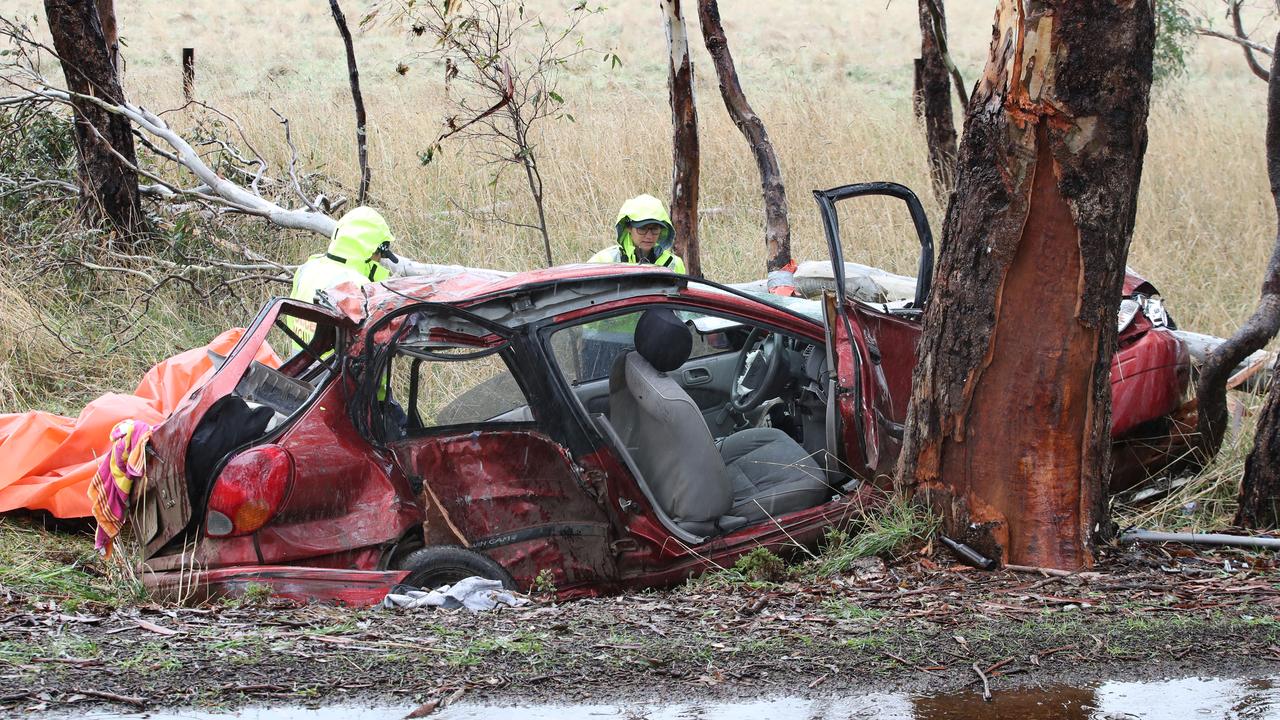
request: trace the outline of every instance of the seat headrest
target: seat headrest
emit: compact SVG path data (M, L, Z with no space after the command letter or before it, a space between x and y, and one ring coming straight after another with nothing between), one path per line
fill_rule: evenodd
M692 351L692 337L689 330L670 309L660 308L645 311L636 325L634 340L636 351L658 371L667 372L677 369L687 361Z

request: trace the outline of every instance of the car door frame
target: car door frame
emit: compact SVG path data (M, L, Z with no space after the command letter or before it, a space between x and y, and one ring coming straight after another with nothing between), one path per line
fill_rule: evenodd
M932 287L934 263L934 241L925 211L918 197L906 186L891 182L866 182L812 191L820 211L836 286L824 300L824 322L827 328L829 360L834 363L834 381L828 384L828 408L839 408L839 413L829 414L828 434L847 454L841 459L848 470L865 477L873 477L891 472L901 446L903 426L895 417L894 402L882 365L881 340L878 330L887 323L902 334L910 335L917 328ZM901 200L907 205L920 245L916 291L912 306L896 313L859 302L849 297L845 284L846 279L837 202L864 196L884 196ZM915 367L914 345L908 356ZM914 323L914 328L903 323Z

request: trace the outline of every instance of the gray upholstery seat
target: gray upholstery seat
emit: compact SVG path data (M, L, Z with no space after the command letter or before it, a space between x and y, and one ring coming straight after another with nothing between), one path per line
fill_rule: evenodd
M818 505L830 496L831 492L824 480L825 475L811 456L787 434L775 428L751 428L736 433L722 440L720 451L730 475L734 499L730 514L746 518L750 522Z
M649 310L642 317L636 328L636 351L618 357L610 375L610 420L659 506L679 527L697 535L710 535L752 521L817 505L830 495L820 470L800 445L780 430L769 428L748 429L726 438L718 448L696 403L668 373L687 361L692 345L689 331L670 310Z

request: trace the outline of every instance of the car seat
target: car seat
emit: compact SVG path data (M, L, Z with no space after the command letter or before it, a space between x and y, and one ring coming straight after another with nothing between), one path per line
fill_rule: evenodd
M718 447L697 405L669 374L687 362L692 348L691 333L670 309L650 309L643 314L635 329L635 350L617 358L610 375L610 420L660 507L680 528L703 537L773 515L779 515L819 504L832 495L817 464L794 439L776 428L753 428L728 436Z

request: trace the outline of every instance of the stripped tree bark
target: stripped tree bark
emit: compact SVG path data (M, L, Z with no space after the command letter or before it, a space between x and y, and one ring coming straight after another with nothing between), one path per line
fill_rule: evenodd
M366 115L360 85L358 69L351 35L344 15L337 0L330 0L331 12L344 42L349 78L356 118L356 134L360 180L357 201L357 205L365 205L371 177L368 160L366 122Z
M1259 304L1254 313L1232 337L1212 351L1206 360L1197 389L1199 400L1202 437L1211 436L1216 450L1226 422L1225 384L1235 362L1262 347L1280 331L1280 74L1280 55L1273 57L1269 74L1266 139L1266 161L1273 204L1276 210L1278 226L1274 247L1265 271ZM1272 529L1280 527L1280 388L1273 373L1264 407L1258 419L1254 446L1246 460L1235 523L1243 527ZM1280 48L1280 34L1275 45Z
M921 57L915 60L914 93L914 111L925 127L930 173L934 195L940 205L946 208L954 177L957 142L950 93L951 80L943 54L941 43L945 42L946 28L942 0L918 0L918 10L921 33Z
M1151 4L1087 0L1000 0L987 66L969 105L953 197L945 219L938 271L926 311L898 475L900 486L932 506L942 516L946 533L1008 563L1070 569L1091 566L1094 541L1109 532L1104 489L1109 471L1110 366L1116 342L1116 316L1134 218L1146 133L1154 32Z
M676 252L681 256L690 275L701 276L698 236L698 206L700 159L693 80L693 67L689 51L687 29L679 0L659 0L664 17L669 58L669 93L673 126L673 158L671 204L671 215L675 233Z
M791 286L792 282L787 274L793 268L790 243L790 232L785 187L777 159L763 122L750 105L741 87L722 25L717 0L698 0L699 17L705 45L711 55L715 66L722 98L731 117L750 145L760 173L765 209L766 268L770 275L769 286L771 290Z
M95 0L107 50L109 59L119 82L123 71L119 49L119 39L116 15L114 9L114 0Z
M145 223L139 196L137 174L130 166L137 164L129 121L124 116L110 112L81 98L72 100L78 164L78 178L82 212L93 221L104 219L125 235L132 236L143 230ZM49 27L69 88L75 95L99 97L110 103L123 103L124 99L100 20L98 7L93 0L44 0Z

